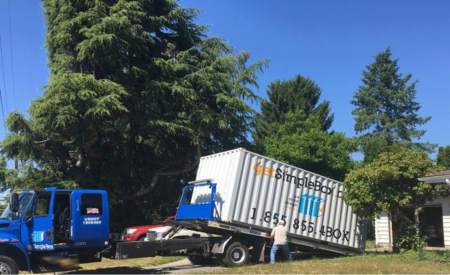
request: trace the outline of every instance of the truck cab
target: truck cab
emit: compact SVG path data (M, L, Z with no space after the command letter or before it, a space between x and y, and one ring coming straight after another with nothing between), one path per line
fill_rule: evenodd
M100 190L68 190L52 187L32 190L16 190L11 194L10 203L3 213L0 220L0 273L6 273L17 274L19 270L38 272L43 272L72 269L77 267L77 263L101 261L100 252L109 246L109 223L108 200L106 191Z

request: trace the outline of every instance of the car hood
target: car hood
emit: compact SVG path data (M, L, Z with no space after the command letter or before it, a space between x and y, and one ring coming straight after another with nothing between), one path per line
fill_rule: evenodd
M142 225L140 226L134 226L126 228L127 229L135 229L133 228L137 229L148 230L148 229L161 227L161 225Z
M171 228L171 226L161 226L159 227L148 229L147 233L148 232L162 233Z

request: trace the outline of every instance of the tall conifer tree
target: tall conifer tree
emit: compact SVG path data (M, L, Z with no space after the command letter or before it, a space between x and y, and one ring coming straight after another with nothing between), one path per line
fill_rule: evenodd
M267 92L268 100L264 99L261 100L261 114L256 117L257 126L253 136L258 147L264 138L272 135L273 130L271 124L281 124L285 122L287 113L292 112L303 112L305 116L313 115L317 118L321 129L328 131L331 126L335 115L331 113L330 106L330 102L326 100L320 103L319 102L322 90L314 81L299 74L292 79L282 81L277 80L270 83Z
M408 84L412 77L411 73L405 76L399 72L398 59L391 59L391 49L387 47L386 51L379 53L372 64L366 67L368 71L363 71L363 76L362 80L364 85L360 86L351 103L356 106L352 113L355 117L355 130L357 134L360 134L361 148L365 155L365 162L369 162L378 157L379 153L386 151L397 151L395 148L406 147L414 150L431 152L434 145L427 143L420 143L415 141L425 134L425 130L420 130L416 127L424 124L432 118L430 117L419 117L418 112L421 107L419 103L415 101L416 92L415 88L417 81Z
M20 180L14 184L21 187L36 187L57 185L68 188L101 188L109 190L115 221L120 221L120 215L127 215L128 223L141 223L166 214L177 201L181 181L194 178L194 169L201 155L248 144L246 136L252 125L253 109L244 101L257 99L250 87L257 86L256 77L267 61L261 61L248 66L249 52L237 52L220 38L206 38L206 27L193 23L199 14L198 10L180 7L176 0L46 0L42 2L47 27L46 42L50 71L49 83L41 97L31 103L29 119L17 112L10 114L7 123L10 133L2 143L2 152L5 157L19 160L21 164ZM143 210L127 214L123 211L130 208Z
M450 146L442 147L441 145L438 150L437 158L436 163L437 161L437 165L441 166L448 170L450 170Z
M263 99L261 103L261 113L256 118L257 126L253 135L258 152L263 154L313 172L339 180L343 180L345 175L353 166L353 162L349 154L355 150L355 141L346 138L344 133L329 132L334 116L330 111L330 101L319 102L322 90L313 80L298 75L292 79L283 81L278 80L270 83L267 93L268 100Z

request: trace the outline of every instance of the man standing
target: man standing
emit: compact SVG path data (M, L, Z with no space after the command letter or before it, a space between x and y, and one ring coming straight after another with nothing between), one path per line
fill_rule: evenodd
M270 262L271 264L275 263L275 257L276 253L280 247L282 249L286 257L289 261L292 261L293 259L288 246L287 237L287 230L285 227L285 221L283 220L279 222L278 226L273 229L270 236L271 240L274 240L274 242L271 249Z

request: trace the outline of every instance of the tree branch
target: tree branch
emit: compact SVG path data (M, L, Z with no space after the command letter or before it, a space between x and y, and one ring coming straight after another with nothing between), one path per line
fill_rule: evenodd
M161 172L166 166L155 173L150 182L150 185L144 189L135 193L136 194L129 195L122 198L124 200L131 200L140 197L149 193L153 190L157 183L160 176L168 176L177 175L188 172L194 169L198 164L200 160L201 156L200 144L197 147L197 155L198 157L196 161L189 166L182 170L177 171L173 172Z
M51 140L49 139L45 139L47 140L37 141L33 142L36 144L38 144L44 143Z

